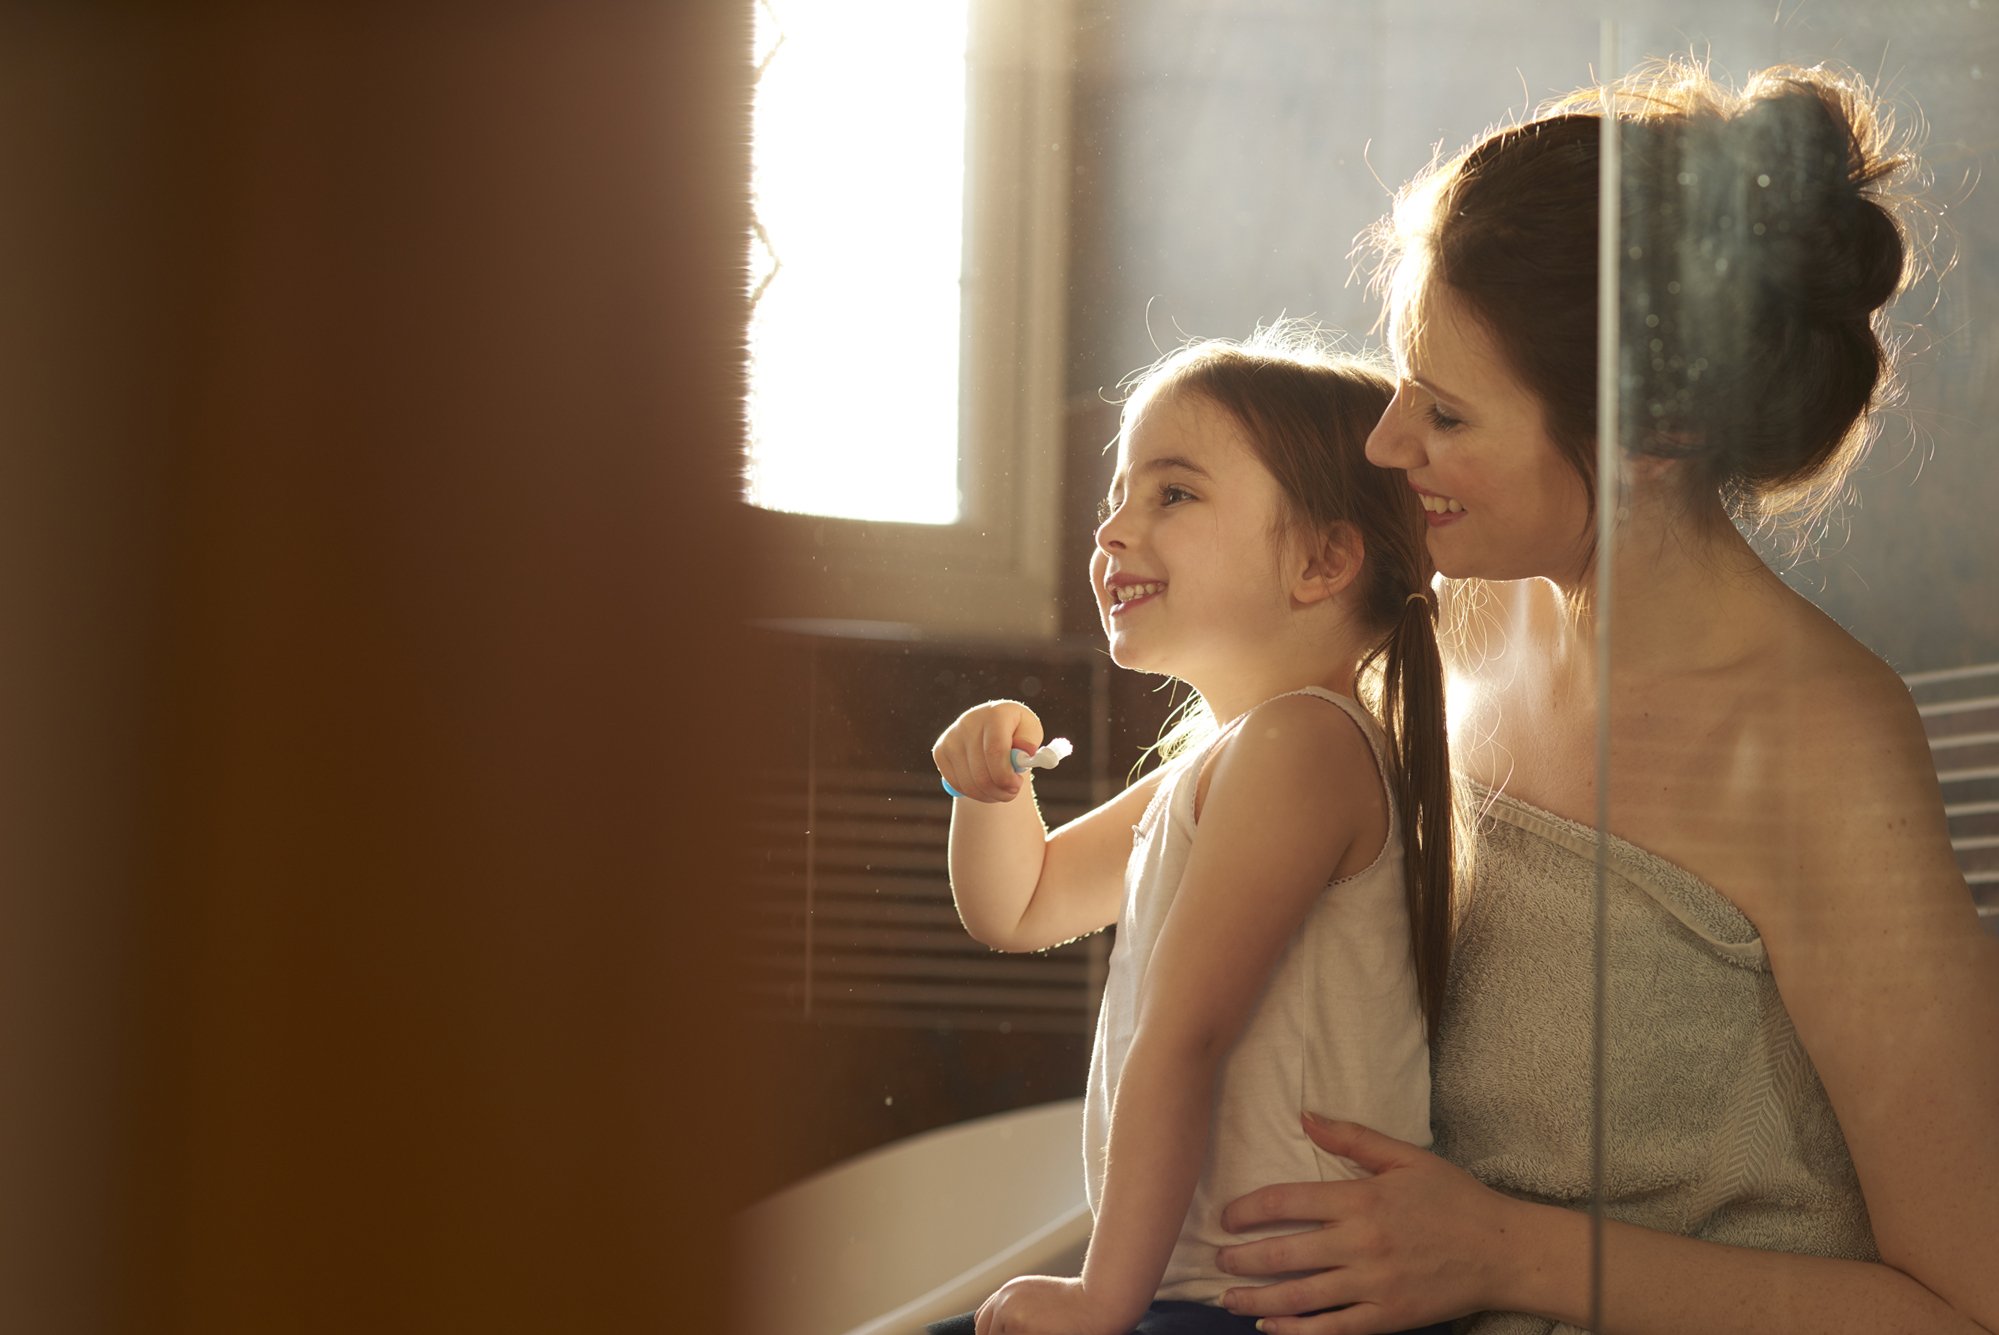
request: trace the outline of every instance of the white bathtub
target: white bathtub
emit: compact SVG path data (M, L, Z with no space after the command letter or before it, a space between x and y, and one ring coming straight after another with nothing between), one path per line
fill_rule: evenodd
M752 1207L735 1220L740 1282L747 1302L743 1335L912 1335L930 1321L973 1309L1009 1278L1028 1273L1078 1274L1091 1223L1084 1200L1080 1149L1082 1100L1076 1099L1001 1114L914 1136L835 1166Z

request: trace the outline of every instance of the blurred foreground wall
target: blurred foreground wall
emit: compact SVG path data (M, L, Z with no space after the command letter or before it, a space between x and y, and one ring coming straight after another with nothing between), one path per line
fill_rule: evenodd
M0 21L0 413L0 1147L0 1329L29 1332L610 1331L719 1329L727 1306L719 1225L764 1097L733 1044L711 941L732 883L730 623L742 570L731 538L738 403L741 63L748 25L696 6L519 4L278 7L15 6Z

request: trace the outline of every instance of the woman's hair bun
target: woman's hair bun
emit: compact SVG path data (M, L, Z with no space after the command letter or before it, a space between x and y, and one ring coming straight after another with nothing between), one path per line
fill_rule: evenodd
M1857 81L1824 69L1778 68L1762 72L1739 94L1727 94L1699 69L1678 64L1658 72L1620 117L1623 172L1625 373L1632 447L1641 453L1683 458L1708 483L1758 507L1819 511L1864 445L1868 415L1892 382L1892 361L1875 322L1904 284L1910 254L1888 190L1912 165L1907 155L1891 149L1892 125Z
M1744 219L1763 241L1762 276L1807 312L1834 318L1865 318L1895 296L1903 280L1907 252L1894 219L1875 196L1878 187L1898 176L1908 165L1907 156L1887 151L1885 129L1870 103L1842 81L1822 70L1766 71L1744 94L1740 112L1719 124L1719 135L1738 180L1756 183Z

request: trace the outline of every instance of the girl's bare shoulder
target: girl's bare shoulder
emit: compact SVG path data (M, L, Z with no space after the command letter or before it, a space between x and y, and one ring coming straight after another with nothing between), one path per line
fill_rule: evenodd
M1343 708L1318 696L1301 693L1280 696L1253 707L1210 757L1204 769L1212 772L1225 762L1238 772L1273 769L1289 774L1308 772L1335 775L1345 772L1374 773L1372 745L1356 720ZM1203 774L1203 788L1209 775Z

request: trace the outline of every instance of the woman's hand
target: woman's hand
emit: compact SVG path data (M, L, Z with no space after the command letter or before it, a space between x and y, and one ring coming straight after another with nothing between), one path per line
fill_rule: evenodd
M1131 1325L1093 1306L1080 1279L1027 1276L1013 1279L990 1297L976 1312L976 1335L1122 1335Z
M1294 1183L1264 1187L1228 1204L1222 1222L1232 1232L1289 1222L1318 1222L1316 1229L1221 1248L1218 1263L1228 1273L1250 1277L1308 1270L1314 1274L1267 1285L1231 1288L1222 1298L1230 1312L1273 1318L1260 1324L1267 1335L1375 1335L1453 1318L1497 1305L1493 1278L1503 1272L1513 1215L1521 1206L1430 1152L1353 1123L1327 1121L1307 1112L1304 1130L1319 1147L1354 1161L1375 1176L1346 1182Z
M973 800L990 803L1011 801L1022 789L1026 781L1013 767L1009 753L1016 748L1032 753L1040 748L1044 735L1041 720L1026 706L1016 701L998 700L979 705L963 713L938 739L931 752L940 774L955 792Z

